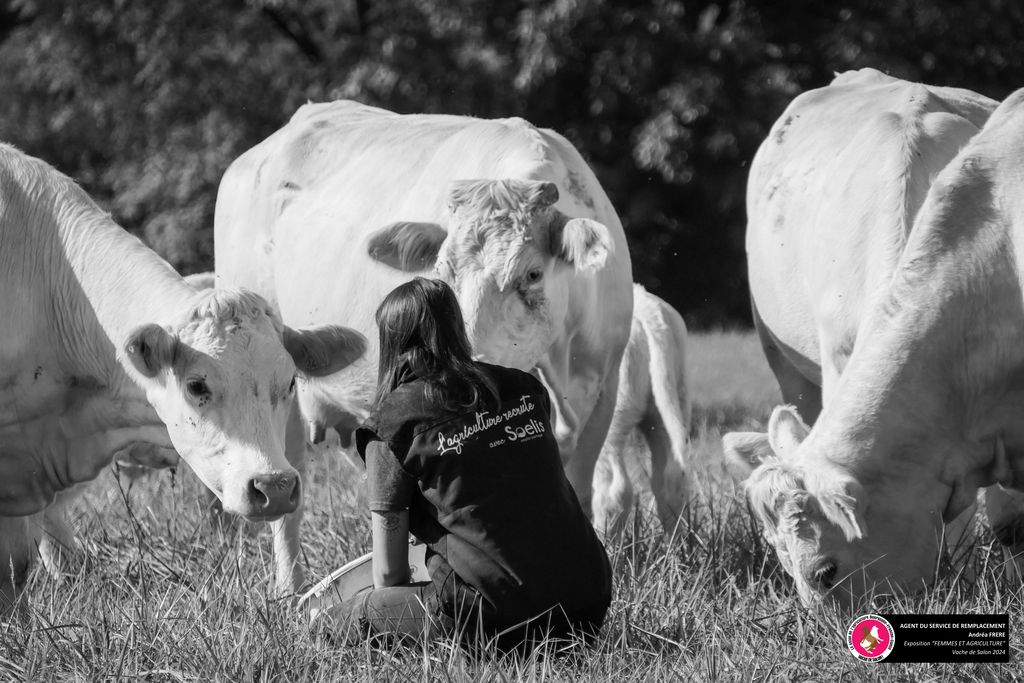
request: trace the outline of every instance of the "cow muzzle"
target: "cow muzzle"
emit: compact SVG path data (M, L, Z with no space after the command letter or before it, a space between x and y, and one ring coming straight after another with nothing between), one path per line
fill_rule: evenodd
M252 520L271 521L296 510L301 501L301 484L297 471L278 471L251 477L247 480L242 497L239 513Z

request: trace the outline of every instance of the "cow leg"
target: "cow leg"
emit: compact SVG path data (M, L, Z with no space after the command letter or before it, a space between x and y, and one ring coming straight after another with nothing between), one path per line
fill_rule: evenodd
M819 385L805 377L791 362L785 355L778 341L767 328L761 319L753 302L751 301L754 323L765 355L770 367L778 382L784 402L795 406L806 424L813 425L822 409L822 393Z
M273 542L276 571L276 590L279 596L288 595L299 591L305 580L304 570L300 562L301 547L300 542L300 529L307 495L307 491L303 490L298 507L295 511L270 524L273 536ZM306 455L306 443L304 426L297 402L293 404L286 430L285 454L289 462L299 473L300 486L305 487Z
M68 523L66 513L71 501L75 496L76 489L59 493L54 502L42 514L42 533L39 544L39 552L44 568L51 577L58 578L75 572L82 559L81 549L75 533Z
M606 539L616 539L621 533L634 503L634 489L623 462L628 434L628 430L614 424L609 431L608 437L600 453L593 477L593 494L592 503L594 528Z
M575 451L566 465L566 474L584 511L592 519L592 492L595 467L606 437L614 412L618 381L617 373L613 373L607 379L601 390L595 407L586 423L580 432Z
M0 619L5 619L11 616L25 616L25 602L22 598L23 589L27 580L32 558L37 551L42 520L42 515L39 514L27 517L0 517Z
M666 534L672 534L676 529L687 500L686 477L678 458L674 457L672 444L662 418L655 412L646 416L640 427L651 454L651 488L655 501L659 518Z
M355 433L358 423L353 422L349 423L336 424L334 428L338 435L338 447L344 456L352 466L361 472L365 470L365 464L355 448Z
M985 507L990 528L1003 547L1004 555L1007 559L1006 568L1010 579L1019 580L1024 574L1024 492L1006 489L996 485L985 488Z

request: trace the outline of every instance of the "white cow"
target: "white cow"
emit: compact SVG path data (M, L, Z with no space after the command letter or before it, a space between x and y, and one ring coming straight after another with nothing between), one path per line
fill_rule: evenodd
M674 308L637 284L634 288L633 320L627 346L620 366L618 390L614 413L595 473L593 501L595 527L613 537L617 535L634 504L636 476L647 468L638 461L641 449L628 447L630 438L638 430L650 452L650 486L664 530L670 533L675 527L686 500L686 455L691 409L686 380L685 353L687 330L682 318Z
M791 407L775 409L766 434L735 434L725 437L726 452L755 466L746 487L752 508L807 605L825 595L842 603L858 599L872 586L910 591L934 575L944 526L972 507L978 488L997 483L1019 486L1024 432L1019 403L1024 397L1024 324L1017 259L1024 243L1020 182L1024 165L1024 96L1016 93L988 118L996 103L970 91L914 85L867 70L840 75L830 86L799 96L778 121L754 161L748 193L748 253L755 318L768 356L786 396L814 419L816 385L822 386L825 406L811 430ZM997 517L1013 512L996 509L995 528L1011 523Z
M301 430L293 396L296 371L302 377L336 371L354 360L366 346L364 338L340 326L299 331L283 325L264 299L245 290L196 293L157 255L120 228L71 181L46 164L0 144L0 363L0 594L8 607L19 593L44 526L51 534L48 560L54 560L54 548L73 548L71 533L58 509L48 509L55 499L65 502L74 486L93 479L116 453L145 444L176 450L231 512L254 519L277 520L279 588L293 589L301 579L296 538L286 537L302 499L298 472L285 458L285 425L290 420Z
M276 303L289 325L342 320L371 339L365 358L338 375L302 383L299 399L314 442L322 439L324 427L335 427L343 436L367 416L377 379L378 341L373 313L387 292L418 273L446 279L459 297L473 349L482 360L536 372L550 390L555 413L555 430L571 482L588 509L593 471L614 408L619 362L628 337L632 310L631 271L624 233L614 209L586 163L563 137L518 119L488 120L442 115L401 115L347 101L302 106L287 125L235 161L222 179L215 215L215 257L218 285L251 287Z

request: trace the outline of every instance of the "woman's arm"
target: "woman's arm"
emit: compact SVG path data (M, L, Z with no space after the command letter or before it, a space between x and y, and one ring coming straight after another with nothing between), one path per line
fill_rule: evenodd
M384 443L375 440L366 447L366 459L371 522L374 586L378 588L408 583L410 577L408 556L409 516L408 507L411 500L412 486L411 478L400 467L395 457Z
M371 511L371 521L373 552L373 572L374 586L378 588L408 583L410 577L408 553L409 514L407 509L399 512L389 511Z

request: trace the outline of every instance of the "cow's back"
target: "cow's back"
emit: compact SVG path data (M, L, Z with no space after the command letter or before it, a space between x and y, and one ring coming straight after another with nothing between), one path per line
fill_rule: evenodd
M976 132L996 103L971 91L924 86L892 78L870 69L840 74L831 85L798 96L776 122L752 164L747 197L748 220L747 249L751 293L758 315L796 368L814 382L828 384L844 366L865 316L887 284L933 177Z
M286 322L295 325L342 321L367 335L371 345L363 358L319 387L335 401L363 414L376 383L378 338L373 314L386 293L412 276L372 260L366 251L370 234L400 220L446 224L446 191L452 179L517 178L554 181L562 189L557 207L570 216L596 218L610 229L616 255L596 277L576 279L569 306L588 306L582 317L603 315L596 301L623 301L625 315L611 372L626 341L631 300L628 252L621 223L592 172L572 146L553 131L538 129L520 119L486 120L448 115L400 115L352 102L342 101L302 106L286 126L238 159L225 174L218 197L215 230L217 279L222 285L251 287L277 304ZM607 324L589 319L585 333L595 335Z

